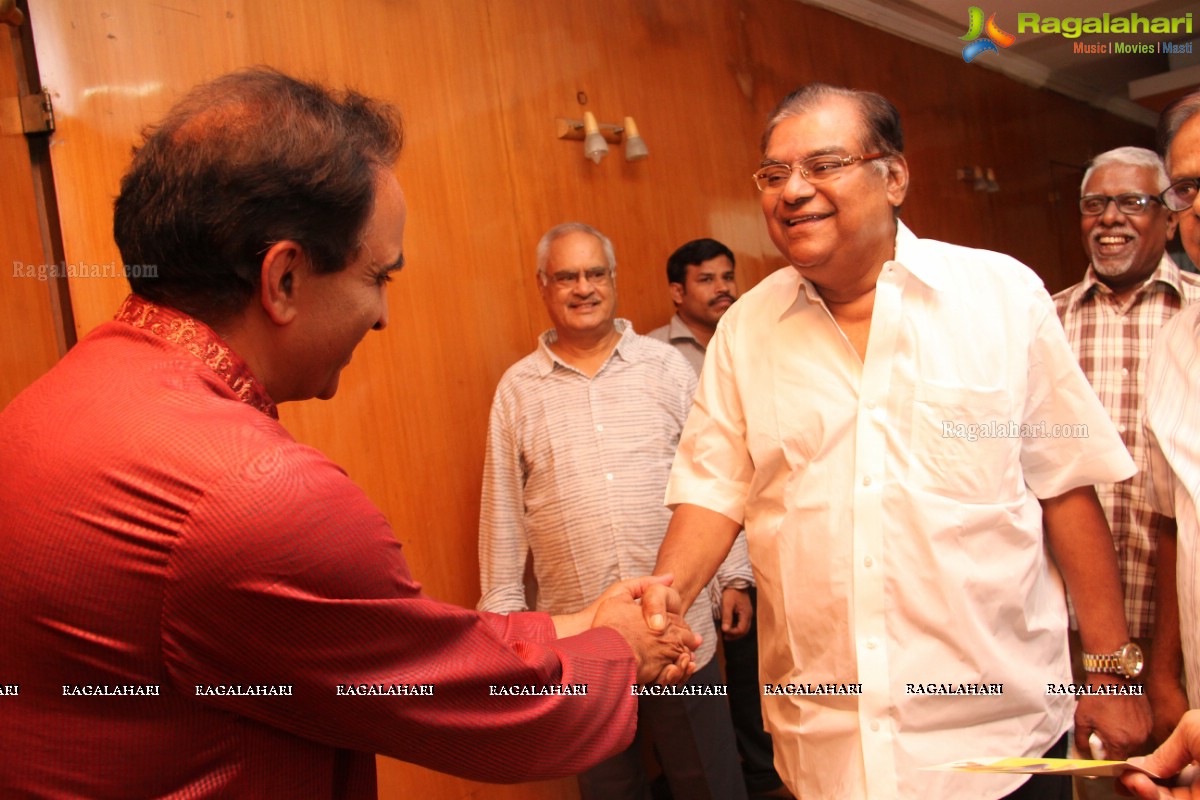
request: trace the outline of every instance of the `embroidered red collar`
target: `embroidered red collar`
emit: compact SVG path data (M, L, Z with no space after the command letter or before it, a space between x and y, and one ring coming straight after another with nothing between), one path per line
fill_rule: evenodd
M231 389L239 399L273 418L278 419L278 409L243 359L236 353L206 324L173 308L157 305L135 294L130 294L125 300L114 319L144 330L181 347L199 359L219 376Z

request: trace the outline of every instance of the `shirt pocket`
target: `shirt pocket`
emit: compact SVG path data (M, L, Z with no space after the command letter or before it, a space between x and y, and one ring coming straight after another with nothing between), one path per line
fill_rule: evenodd
M1021 444L1021 420L1017 418L1007 389L949 385L925 382L915 385L912 415L912 431L908 480L914 488L966 503L989 504L1004 502L1019 456Z

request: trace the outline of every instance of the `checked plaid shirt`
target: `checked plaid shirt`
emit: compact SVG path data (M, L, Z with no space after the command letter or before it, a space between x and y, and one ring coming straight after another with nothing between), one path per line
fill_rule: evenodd
M1164 519L1151 508L1148 481L1148 458L1142 424L1146 366L1158 330L1187 304L1200 298L1200 277L1181 271L1165 253L1156 269L1125 303L1118 305L1112 291L1098 279L1091 265L1081 282L1056 294L1053 298L1069 342L1083 370L1119 432L1139 471L1135 476L1115 484L1099 484L1095 488L1110 524L1117 549L1130 636L1151 636L1154 614L1155 537Z

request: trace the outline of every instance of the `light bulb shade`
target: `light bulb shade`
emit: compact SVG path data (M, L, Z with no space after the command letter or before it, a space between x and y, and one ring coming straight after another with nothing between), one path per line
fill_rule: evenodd
M584 143L584 156L598 165L608 152L608 146L602 134L596 132L587 134Z
M625 145L625 157L627 161L634 161L646 158L649 154L648 149L638 130L635 120L630 116L625 116L623 125L626 138Z
M639 136L628 138L625 144L625 157L627 161L634 161L644 159L650 154L644 140Z
M608 152L608 147L604 137L600 132L599 126L593 113L589 111L584 111L584 127L586 134L584 142L584 156L597 165Z

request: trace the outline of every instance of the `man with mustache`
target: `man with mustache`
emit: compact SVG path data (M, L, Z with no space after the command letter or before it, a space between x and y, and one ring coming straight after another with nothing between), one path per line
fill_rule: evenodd
M737 298L738 292L735 277L735 259L728 247L715 239L703 238L687 242L672 253L667 262L667 274L670 293L677 312L666 325L650 331L647 335L671 344L685 356L698 374L703 364L705 349L716 330L717 323Z
M554 614L576 612L620 577L648 574L670 518L663 497L670 466L696 385L696 377L684 358L668 345L635 333L627 320L616 318L616 260L610 240L589 224L569 221L548 230L537 245L536 281L553 328L539 336L537 349L508 369L497 386L491 412L483 479L480 528L481 611L504 613L525 611L527 601L526 564L531 555L537 582L536 609ZM696 671L682 696L638 695L638 736L652 739L674 796L680 800L745 800L727 703L716 658L713 620L706 604L692 607L685 620L703 638L695 655ZM583 800L642 800L647 789L642 750L637 743L579 776Z
M1162 741L1185 708L1178 691L1178 671L1173 658L1152 653L1157 540L1165 526L1173 526L1171 519L1155 512L1149 499L1148 460L1142 423L1146 365L1157 333L1184 305L1200 298L1200 277L1180 270L1164 250L1176 227L1176 216L1159 197L1169 182L1161 160L1154 152L1139 147L1122 147L1098 155L1084 173L1080 202L1082 241L1091 261L1082 281L1054 296L1056 309L1080 365L1110 415L1140 472L1118 483L1099 483L1095 489L1112 531L1124 592L1126 615L1134 642L1147 654L1146 684L1155 718L1155 739ZM1077 630L1072 630L1071 643L1078 678L1082 677L1078 656L1081 651Z

